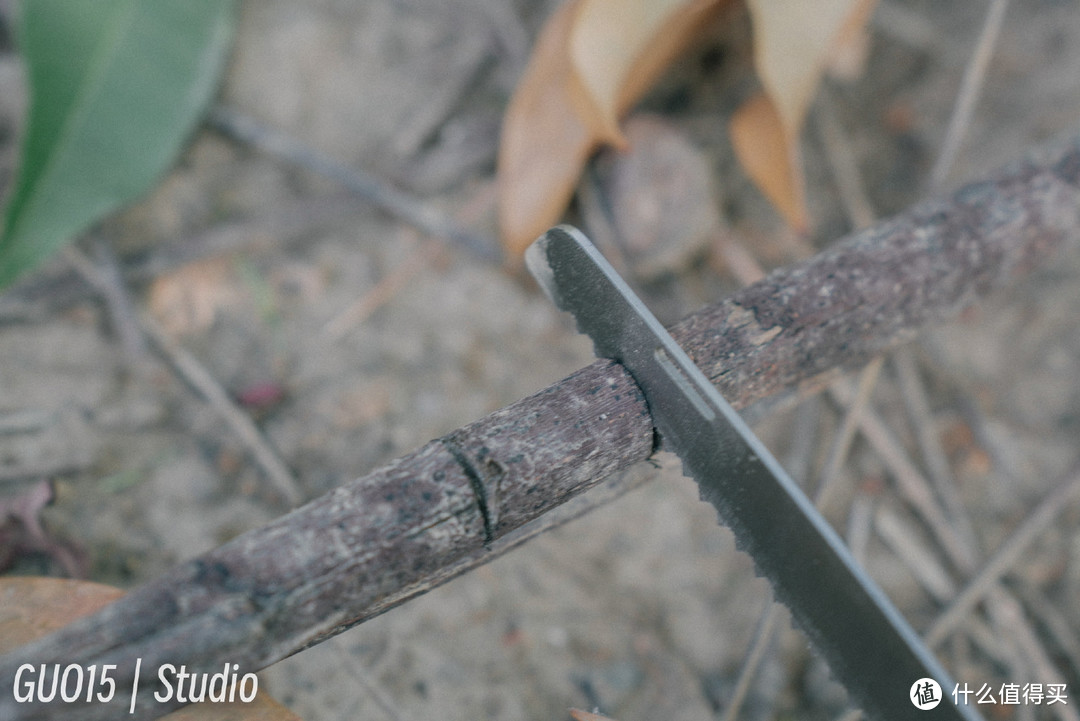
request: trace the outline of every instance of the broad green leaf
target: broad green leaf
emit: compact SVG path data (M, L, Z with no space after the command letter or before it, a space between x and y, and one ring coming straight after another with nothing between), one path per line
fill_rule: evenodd
M110 212L146 192L173 161L214 93L230 44L235 16L233 0L25 0L19 7L21 14L18 39L28 72L30 106L18 178L5 213L0 240L0 288L10 284L18 274L38 264L66 242Z

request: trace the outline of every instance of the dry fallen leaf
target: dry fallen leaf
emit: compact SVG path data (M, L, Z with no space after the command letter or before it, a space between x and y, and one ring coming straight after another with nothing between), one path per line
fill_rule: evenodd
M808 221L798 139L786 131L777 107L766 93L757 93L735 111L729 125L729 132L736 155L744 170L792 228L802 232L807 227Z
M708 0L567 0L546 24L504 119L499 158L499 222L503 244L512 262L517 262L525 247L558 220L572 196L582 169L592 152L605 143L622 149L627 144L618 122L676 56L686 49L730 1ZM747 171L791 226L801 231L808 224L799 151L799 134L808 108L825 71L848 77L858 73L867 43L865 28L876 0L821 0L812 4L795 0L747 0L753 21L755 64L766 93L753 98L732 119L733 144Z
M122 590L93 582L43 577L0 577L0 654L11 652L21 646L101 609L125 594ZM299 717L272 699L267 693L259 690L254 699L247 703L199 703L177 710L162 718L166 721L301 721Z
M582 0L571 30L570 48L573 68L587 92L598 115L597 123L601 129L600 141L620 146L625 142L618 127L618 120L648 89L665 69L698 35L703 25L711 19L724 2L716 0Z
M83 616L89 615L122 596L122 590L97 583L45 577L5 577L0 580L0 654L7 653L35 639L45 635Z
M863 73L869 51L870 37L868 26L877 0L858 0L845 22L837 32L825 64L825 70L827 74L840 80L852 81L860 77Z
M845 37L843 31L850 34L849 19L856 14L864 19L869 17L864 6L867 0L820 0L810 3L799 0L747 0L753 26L755 68L765 90L775 104L786 132L797 135L834 47Z
M543 28L528 65L504 117L498 162L500 235L510 258L515 263L530 243L557 221L570 199L589 154L602 144L625 145L617 120L636 102L673 58L695 40L698 32L729 0L570 0L561 5Z
M541 32L528 65L504 117L498 158L499 218L501 238L510 258L516 261L531 241L546 229L552 218L558 218L568 202L581 169L595 146L598 129L589 126L589 117L596 115L571 63L568 44L570 31L580 3L572 0L559 7Z
M849 75L856 72L858 46L876 0L823 0L809 4L798 0L747 0L753 22L755 67L766 93L751 97L733 116L730 127L733 146L745 170L792 228L802 232L808 224L798 135L827 66Z
M211 327L221 311L245 300L243 287L236 277L230 260L222 257L214 257L194 262L159 277L152 283L149 293L149 311L167 333L174 337L203 331Z

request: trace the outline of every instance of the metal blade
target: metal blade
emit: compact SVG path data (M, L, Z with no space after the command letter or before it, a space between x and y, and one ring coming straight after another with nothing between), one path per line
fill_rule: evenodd
M716 506L722 520L732 528L742 549L747 551L837 676L864 710L880 719L979 719L967 705L953 705L951 678L874 581L859 567L838 535L736 413L591 243L575 228L560 225L531 245L526 256L530 270L560 308L574 314L580 331L593 338L597 355L621 362L641 387L663 446L681 456L686 474L698 481L701 497ZM943 699L935 709L919 710L910 697L913 683L927 677L941 684Z

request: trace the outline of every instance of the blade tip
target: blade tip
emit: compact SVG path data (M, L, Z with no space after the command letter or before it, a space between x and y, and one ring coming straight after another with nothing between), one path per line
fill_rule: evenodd
M525 263L528 270L549 298L557 307L561 307L555 274L550 261L549 246L560 234L572 236L576 229L571 226L561 225L551 229L541 236L526 249L525 256Z

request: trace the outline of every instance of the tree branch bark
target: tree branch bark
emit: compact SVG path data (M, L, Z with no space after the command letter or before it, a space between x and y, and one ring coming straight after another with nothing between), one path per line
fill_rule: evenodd
M245 534L135 590L107 608L0 659L0 718L17 720L69 714L65 704L15 704L11 691L20 664L116 664L117 694L112 704L79 703L79 718L108 719L127 707L136 659L143 661L135 719L154 718L174 706L152 698L159 666L184 664L189 672L219 673L225 664L239 664L239 673L259 669L380 613L485 560L512 543L523 527L610 475L648 458L654 451L654 432L644 399L622 366L601 359L550 387L445 436L262 527ZM923 203L887 222L846 239L804 263L784 269L675 325L673 335L737 409L843 366L855 365L914 336L922 327L942 320L1049 259L1059 247L1080 237L1080 137L1045 148L986 181L967 186L948 199Z

